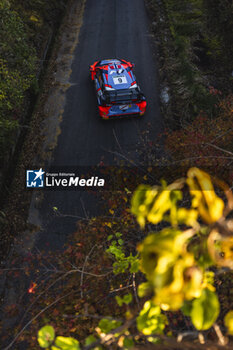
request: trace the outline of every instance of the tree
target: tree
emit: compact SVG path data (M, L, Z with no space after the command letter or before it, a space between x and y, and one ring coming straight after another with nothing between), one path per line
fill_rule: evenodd
M116 296L117 304L121 307L127 305L126 320L119 320L113 315L101 318L92 336L87 337L83 345L84 349L108 347L118 344L120 348L127 349L140 339L146 342L156 343L171 340L167 329L168 319L166 313L181 310L183 314L190 318L199 335L199 339L205 343L203 336L200 332L214 327L220 344L227 346L228 338L222 334L220 327L216 322L221 311L220 304L215 285L218 275L233 268L233 221L229 216L233 209L233 194L225 183L197 168L190 168L186 177L179 179L168 185L164 180L160 186L140 185L133 195L131 209L142 229L148 224L156 225L162 222L168 223L162 230L150 233L137 247L139 255L127 255L125 249L121 234L117 233L108 237L110 244L107 252L113 256L115 260L113 270L116 275L124 273L130 269L132 273L140 275L139 268L147 280L137 287L137 295L145 301L140 311L136 313L132 303L133 299L131 294L127 294L122 297ZM56 337L53 327L47 325L38 332L38 340L41 348L62 349L80 349L80 343L72 337ZM228 334L232 334L233 310L228 312L223 319L228 330ZM182 206L183 193L186 187L190 196L190 206ZM216 195L216 188L220 189L226 197Z

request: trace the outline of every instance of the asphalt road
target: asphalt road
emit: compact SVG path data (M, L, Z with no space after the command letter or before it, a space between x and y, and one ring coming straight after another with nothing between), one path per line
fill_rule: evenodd
M67 92L66 99L66 104L61 125L61 133L58 139L58 143L53 155L52 165L61 166L81 166L97 165L102 158L107 165L118 164L120 157L115 155L115 151L137 162L137 155L136 148L140 147L141 137L144 130L149 130L150 136L153 141L162 130L163 121L159 112L158 97L158 85L155 58L155 53L150 34L147 14L143 0L87 0L85 8L83 23L80 33L79 42L76 48L70 81L71 85ZM135 73L142 90L147 98L148 106L146 114L142 117L124 119L109 121L102 121L98 115L96 99L93 86L89 74L89 65L95 61L103 58L122 58L135 63ZM72 215L83 216L91 216L102 211L100 206L94 197L83 192L57 191L46 192L41 208L36 213L32 202L31 219L36 218L37 222L43 229L38 235L38 244L48 240L59 247L64 240L66 235L74 229L76 220ZM55 217L52 210L55 205L66 217Z
M159 114L155 61L150 43L149 29L143 0L87 0L83 23L72 69L71 83L75 84L67 91L66 108L63 116L62 131L54 157L54 165L96 165L103 154L107 163L113 163L113 156L110 152L117 150L121 147L124 152L134 150L143 129L147 128L147 123L151 122L151 132L154 136L161 131L161 118ZM135 71L137 79L148 100L148 110L145 116L140 119L115 120L110 122L103 121L97 116L96 101L93 87L89 77L89 65L99 59L116 57L125 59L135 63Z

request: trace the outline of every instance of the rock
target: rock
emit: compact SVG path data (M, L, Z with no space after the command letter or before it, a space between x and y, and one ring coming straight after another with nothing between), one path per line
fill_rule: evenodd
M168 87L164 87L161 92L160 97L162 102L166 104L169 102L170 98L168 92L169 92L169 88Z

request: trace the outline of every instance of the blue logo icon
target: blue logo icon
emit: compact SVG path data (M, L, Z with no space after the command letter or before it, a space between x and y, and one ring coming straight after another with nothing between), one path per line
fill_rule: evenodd
M44 187L44 170L43 172L41 167L40 170L27 170L26 175L26 187L29 188L37 188Z

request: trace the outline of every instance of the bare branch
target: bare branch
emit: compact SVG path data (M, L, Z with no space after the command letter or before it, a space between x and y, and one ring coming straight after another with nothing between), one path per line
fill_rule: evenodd
M139 302L136 288L135 273L133 273L133 286L134 294L137 304L138 310L140 310L140 306Z
M215 331L218 338L219 344L222 345L226 345L228 342L228 338L223 336L223 335L219 326L219 324L218 326L215 322L213 326L213 327Z
M233 156L233 153L229 151L217 146L212 144L213 143L205 143L205 145L210 146L216 149L229 154Z
M7 350L11 348L15 342L28 326L35 320L44 312L52 306L54 305L61 300L75 292L77 291L71 291L65 295L59 298L58 298L53 302L48 305L44 308L38 313L28 322L27 323L17 334L8 346L2 350Z
M88 259L91 254L93 250L96 246L96 243L91 249L87 256L86 256L83 266L81 276L80 282L81 294L81 298L83 298L83 288L82 290L83 283L84 271L86 263L87 263Z

